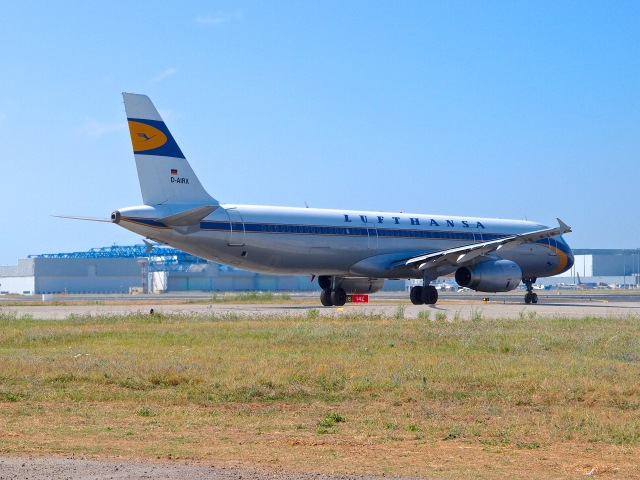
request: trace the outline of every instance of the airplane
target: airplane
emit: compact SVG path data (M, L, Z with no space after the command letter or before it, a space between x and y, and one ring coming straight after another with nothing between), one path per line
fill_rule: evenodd
M593 289L597 287L599 285L595 282L586 282L588 283L582 282L582 281L578 272L576 272L577 278L577 285L579 289Z
M593 282L589 283L583 283L578 272L576 272L577 278L577 283L562 283L558 284L558 288L564 290L582 290L596 288L597 284Z
M440 291L457 291L461 288L460 287L455 281L446 281L444 282L435 284L436 289Z
M572 229L558 218L558 226L552 228L529 221L408 213L331 209L279 207L220 203L205 190L150 99L145 95L123 93L124 102L142 196L143 205L118 209L111 214L111 221L152 241L168 245L214 262L252 271L276 274L308 274L317 279L321 289L320 302L327 307L344 305L348 294L375 293L383 287L385 279L423 279L423 285L410 288L410 301L416 305L434 305L438 299L438 292L431 282L442 276L453 276L459 286L483 292L504 292L514 290L522 281L526 286L525 303L538 303L537 294L533 292L533 283L539 278L560 274L573 267L574 255L562 236Z

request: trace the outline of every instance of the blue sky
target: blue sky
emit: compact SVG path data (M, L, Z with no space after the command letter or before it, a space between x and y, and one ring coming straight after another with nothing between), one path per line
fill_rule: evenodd
M0 161L3 168L0 202L4 216L1 239L0 264L12 264L30 254L81 251L94 247L140 243L140 238L116 225L55 219L54 214L108 217L114 209L142 203L120 92L146 93L151 97L207 190L221 202L391 211L527 219L554 225L557 216L574 228L566 240L575 248L640 248L639 191L640 157L640 2L576 1L309 1L57 2L0 0Z

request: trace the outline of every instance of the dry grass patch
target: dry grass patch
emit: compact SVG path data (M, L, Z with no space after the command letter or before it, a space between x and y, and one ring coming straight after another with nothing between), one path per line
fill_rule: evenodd
M350 315L332 318L322 316L239 318L131 314L126 316L73 317L63 321L41 321L0 314L0 453L77 453L96 456L125 455L144 458L220 460L347 473L351 471L414 475L493 477L524 470L526 461L554 457L558 451L573 452L560 463L570 471L575 459L594 466L593 452L606 452L620 470L637 460L640 439L640 329L637 318L579 319L548 318L499 320L481 318L453 321ZM451 463L439 455L457 456L461 448L473 453L478 464L472 467L473 459Z

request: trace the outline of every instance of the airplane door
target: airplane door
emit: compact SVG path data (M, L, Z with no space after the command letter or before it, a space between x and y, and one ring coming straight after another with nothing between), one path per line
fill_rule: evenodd
M377 230L374 223L370 222L366 222L365 225L367 229L368 237L368 249L378 249L378 235Z
M226 210L229 217L230 227L230 233L228 245L231 246L244 246L245 229L244 222L242 217L239 211L235 208L230 208Z

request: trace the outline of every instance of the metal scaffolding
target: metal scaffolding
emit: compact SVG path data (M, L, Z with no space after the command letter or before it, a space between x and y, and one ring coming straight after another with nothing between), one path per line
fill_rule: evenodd
M154 245L150 252L146 245L122 246L114 245L109 247L93 248L85 252L78 252L47 254L29 255L28 258L55 258L60 259L83 258L131 258L148 259L149 271L169 271L179 269L183 269L185 264L205 264L209 262L201 258L170 247L159 245Z
M31 255L27 258L70 259L136 259L141 271L141 284L143 293L153 292L158 282L166 284L166 273L162 277L162 272L169 272L189 271L200 268L205 269L211 263L201 258L179 250L161 245L144 245L122 246L115 245L108 247L93 248L85 252L79 252L48 254Z

